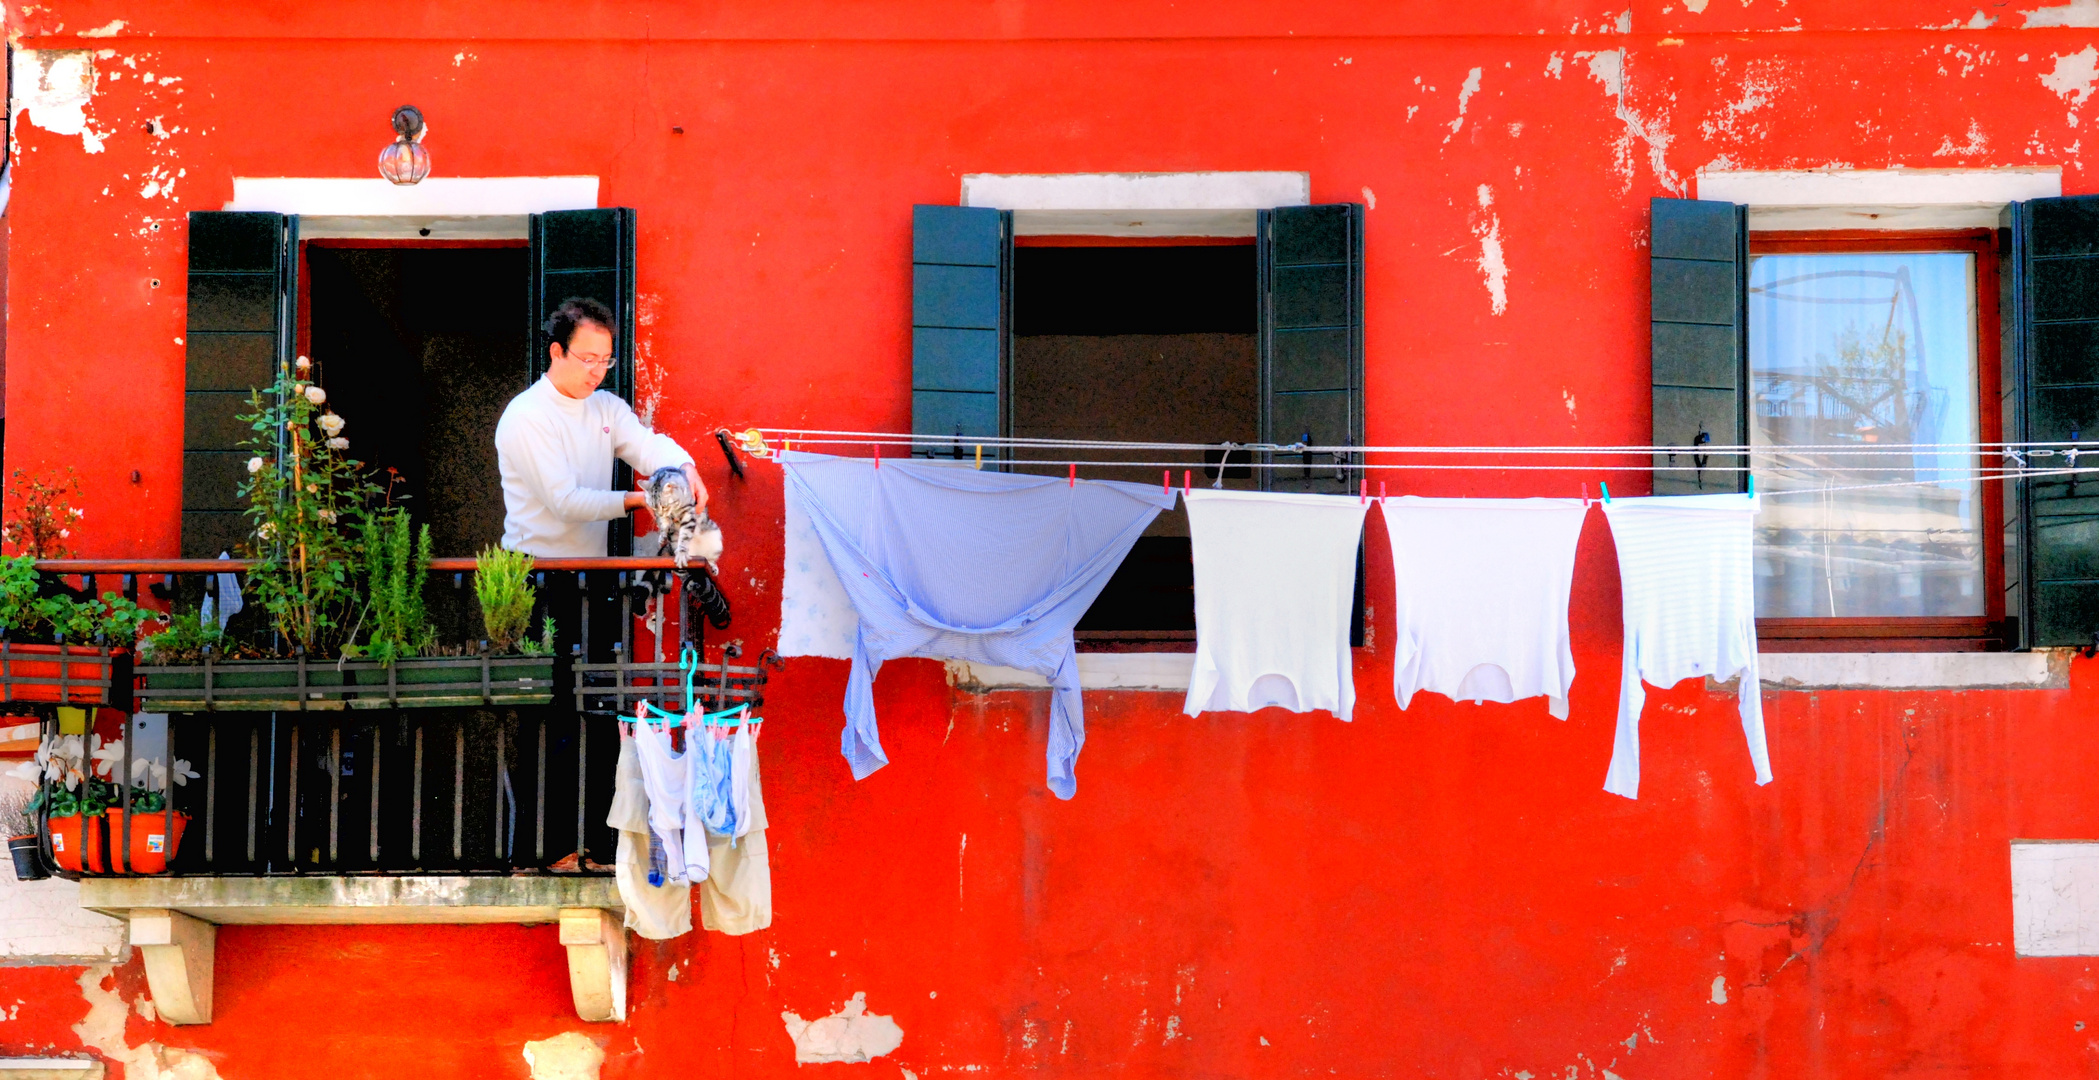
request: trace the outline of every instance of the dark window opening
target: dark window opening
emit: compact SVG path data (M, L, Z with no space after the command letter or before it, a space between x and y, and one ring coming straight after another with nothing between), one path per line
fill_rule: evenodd
M418 523L429 525L437 556L469 556L502 538L504 511L494 440L495 424L511 398L526 387L526 328L520 312L526 295L528 256L524 246L459 248L397 247L329 247L311 243L307 249L310 353L332 408L345 418L351 456L384 473L396 468L402 481L396 488Z
M1014 251L1011 433L1016 437L1217 444L1258 440L1259 378L1256 248L1250 243L1206 246L1019 247ZM1076 628L1083 648L1193 643L1195 626L1190 546L1186 510L1175 509L1158 516ZM1158 452L1177 486L1190 471L1196 484L1212 483L1221 452ZM1028 466L1025 461L1127 461L1128 451L1019 451L1019 470L1063 474L1063 465ZM1161 484L1163 467L1082 467L1089 478ZM1226 468L1223 486L1252 490L1259 485L1248 468Z

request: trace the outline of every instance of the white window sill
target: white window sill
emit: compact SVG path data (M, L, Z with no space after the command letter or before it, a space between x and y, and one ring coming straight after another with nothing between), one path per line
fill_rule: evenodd
M2068 650L2041 650L2027 653L1935 653L1913 652L1857 653L1763 653L1759 655L1760 679L1765 690L1890 689L2060 689L2068 687Z
M106 1072L101 1061L87 1059L55 1058L0 1057L0 1080L103 1080Z
M2068 686L2068 651L2047 650L2027 653L1762 653L1759 658L1761 680L1765 690L1901 689L2060 689ZM1078 656L1082 690L1187 691L1195 654L1191 653L1083 653ZM967 692L1047 688L1046 678L1010 668L953 660L946 662L949 684Z

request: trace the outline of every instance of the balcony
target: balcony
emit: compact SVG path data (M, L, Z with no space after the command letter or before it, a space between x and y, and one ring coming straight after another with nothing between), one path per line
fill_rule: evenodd
M740 665L738 647L708 648L706 625L726 626L728 611L710 579L672 570L668 558L542 559L533 570L544 613L554 621L553 655L497 657L477 638L471 559L432 560L425 596L444 656L384 663L286 658L133 664L122 649L94 648L108 668L101 681L70 671L72 660L45 661L18 686L0 669L0 689L15 710L36 712L47 737L98 735L103 755L82 769L135 782L105 786L107 810L51 817L55 782L47 776L38 857L46 871L83 880L83 905L129 921L153 975L153 949L174 950L160 967L171 1001L194 1003L163 1014L208 1023L208 980L198 985L193 957L210 952L211 926L227 923L561 923L564 943L589 977L577 987L579 1014L601 1020L624 1008L605 979L625 947L612 871L617 837L606 824L620 737L616 719L643 702L681 711L691 697L712 707L762 702L765 664ZM63 561L36 565L70 591L157 597L191 609L246 564L230 560ZM109 705L85 725L60 703Z

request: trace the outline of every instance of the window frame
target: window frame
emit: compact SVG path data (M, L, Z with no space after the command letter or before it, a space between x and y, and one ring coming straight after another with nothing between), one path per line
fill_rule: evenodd
M1758 645L1764 651L1997 651L2009 648L2005 600L2004 500L1990 496L1987 478L1981 488L1985 605L1983 615L1950 617L1857 617L1757 618ZM1849 230L1749 232L1748 257L1752 260L1760 255L1922 252L1967 252L1975 258L1978 441L1986 444L2001 441L2003 424L1999 274L2004 244L1995 228L1900 231ZM1976 454L1977 468L1987 470L1998 464L1989 454Z

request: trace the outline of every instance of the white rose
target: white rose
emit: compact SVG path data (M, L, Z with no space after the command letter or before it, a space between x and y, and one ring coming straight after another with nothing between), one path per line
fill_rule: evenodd
M295 362L295 369L302 373L310 369L311 365L310 359L305 356L298 356Z
M346 424L345 420L337 414L330 412L319 418L319 424L326 434L333 436L338 435Z
M310 385L305 388L304 394L310 403L317 406L325 402L327 396L325 390L317 386Z
M327 440L327 444L330 449L341 451L347 450L349 446L348 440L343 437L334 437Z
M317 515L323 522L331 524L335 523L337 519L336 513L332 511L324 509L317 511Z
M255 475L260 473L265 464L264 458L258 456L254 456L249 459L247 463L247 470L250 475Z

